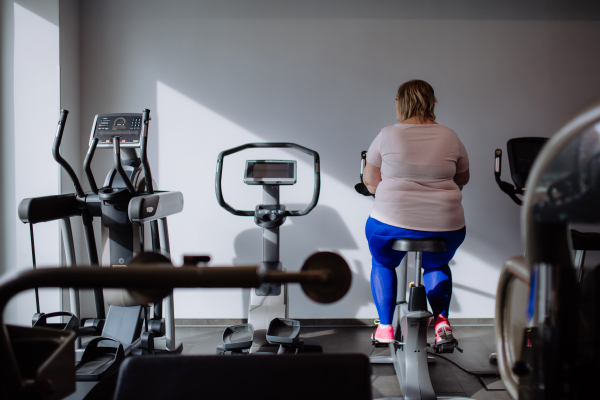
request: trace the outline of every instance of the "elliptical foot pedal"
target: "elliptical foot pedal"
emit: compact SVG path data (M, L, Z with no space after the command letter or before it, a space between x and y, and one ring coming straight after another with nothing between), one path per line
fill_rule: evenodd
M120 365L124 358L124 351L123 346L118 340L106 337L99 337L90 341L87 345L80 361L76 367L76 381L99 381L111 374L118 371ZM114 342L115 346L98 346L101 341L107 341Z
M275 318L270 323L266 334L266 338L269 343L286 346L294 345L298 342L300 330L300 322L296 320L284 318Z
M233 354L233 355L248 354L249 350L252 346L254 338L254 327L250 324L241 324L239 325L229 326L224 330L221 343L217 346L216 353L218 355Z
M72 313L68 312L54 312L52 313L38 313L34 314L32 321L32 327L41 327L54 329L61 330L71 330L77 332L79 331L79 321L77 317ZM68 317L68 321L65 323L62 322L58 323L49 323L48 319L56 317Z

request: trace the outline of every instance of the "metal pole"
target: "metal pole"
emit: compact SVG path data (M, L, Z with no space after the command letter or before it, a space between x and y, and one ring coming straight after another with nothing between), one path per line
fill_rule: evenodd
M398 293L397 300L400 302L406 302L407 298L406 296L407 288L407 273L408 265L407 267L408 252L403 258L399 266L399 272L397 272L398 278Z
M76 256L70 219L69 217L59 220L59 225L65 252L65 260L67 269L76 265ZM79 290L76 288L69 288L70 298L70 312L73 313L81 322L80 307L80 303ZM79 336L76 340L76 348L81 348L81 339Z
M418 251L416 252L415 253L415 277L414 282L416 287L421 286L422 286L421 279L422 258L422 252Z
M575 256L574 265L576 270L577 278L577 282L582 282L584 264L585 260L586 252L585 250L576 250L575 252Z
M32 260L32 264L34 271L36 268L36 261L35 250L34 239L33 224L30 223L30 236L31 244ZM38 287L34 287L35 291L36 311L39 315L40 313L39 292L39 291Z
M165 322L166 348L173 351L176 347L176 336L174 318L174 295L172 290L169 295L163 300ZM165 217L158 220L158 226L160 246L162 254L170 259L170 244L169 240L167 218Z
M263 262L276 262L280 261L279 227L274 228L263 228ZM263 185L263 204L270 205L279 205L279 185Z

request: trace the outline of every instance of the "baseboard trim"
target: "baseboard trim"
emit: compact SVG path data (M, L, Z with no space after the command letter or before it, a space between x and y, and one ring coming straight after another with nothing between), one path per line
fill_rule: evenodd
M303 327L350 327L375 326L374 319L364 319L343 318L339 319L297 319ZM175 319L175 323L176 327L223 327L247 323L247 319ZM494 318L451 318L450 321L453 326L494 326Z

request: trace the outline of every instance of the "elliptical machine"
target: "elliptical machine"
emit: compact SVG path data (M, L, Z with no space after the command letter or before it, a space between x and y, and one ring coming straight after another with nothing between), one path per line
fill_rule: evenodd
M238 216L254 217L255 224L263 229L263 260L260 267L265 271L284 271L279 255L280 243L279 227L284 224L287 218L307 215L318 203L320 191L320 158L317 152L294 143L285 143L270 142L266 143L250 143L223 151L218 155L215 182L216 195L219 205L231 213ZM226 328L223 334L223 342L217 347L217 354L242 353L252 353L268 350L269 344L275 346L275 351L279 354L294 354L301 351L321 353L322 348L318 341L311 339L303 339L299 337L300 329L299 321L288 318L288 301L287 284L267 283L251 292L248 316L248 324L239 325ZM297 174L296 160L246 160L244 183L251 185L261 185L263 189L263 204L256 205L255 210L238 210L229 205L224 199L221 186L224 157L251 148L292 148L313 156L314 166L314 187L312 199L304 210L287 210L285 205L280 204L280 186L296 184ZM341 275L345 278L340 284L349 285L351 278L350 273ZM323 302L331 302L336 300L323 298Z
M179 192L156 192L147 156L148 127L150 119L150 110L137 114L105 114L96 116L92 128L89 148L83 165L92 191L84 192L74 171L59 153L68 111L62 109L53 147L53 156L71 178L76 193L25 199L19 204L19 217L22 222L30 224L34 265L35 259L32 224L56 220L60 220L68 266L76 265L69 217L81 216L89 260L92 268L102 266L114 268L127 267L135 255L151 249L154 253L146 253L141 256L146 261L170 261L167 217L183 210L183 195ZM78 341L77 358L77 380L82 381L101 381L116 372L123 358L129 354L181 353L183 347L175 338L172 292L165 299L166 308L164 319L162 315L162 301L150 304L133 293L119 289L104 289L96 287L94 291L96 318L86 320L84 326L80 326L79 297L76 289L71 289L71 311L46 314L40 313L36 294L37 311L33 320L33 326L75 330L79 336L99 336L82 347ZM114 164L101 188L97 187L91 168L93 157L97 148L113 150ZM92 223L93 217L100 217L102 222L102 264L99 260ZM49 324L48 319L53 317L67 317L69 322L61 324ZM143 240L149 224L150 230L150 245ZM105 300L110 307L106 316L104 308ZM150 306L153 306L154 317L150 317ZM140 151L140 157L136 152L137 147ZM142 334L144 320L145 328Z

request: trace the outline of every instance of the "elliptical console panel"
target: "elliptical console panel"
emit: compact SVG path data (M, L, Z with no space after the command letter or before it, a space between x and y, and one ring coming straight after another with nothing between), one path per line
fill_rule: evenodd
M101 147L108 148L113 147L113 137L117 136L121 137L121 147L137 148L140 147L140 142L142 130L142 113L121 113L119 114L102 114L96 115L93 126L90 139L90 145L94 138L98 138L98 143L97 147Z
M295 160L247 160L245 169L244 182L250 185L292 185L296 183L297 179L296 173L297 169Z

